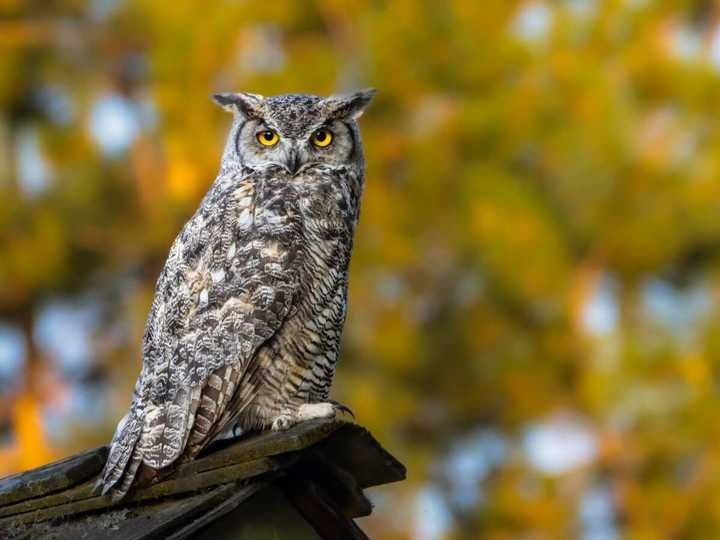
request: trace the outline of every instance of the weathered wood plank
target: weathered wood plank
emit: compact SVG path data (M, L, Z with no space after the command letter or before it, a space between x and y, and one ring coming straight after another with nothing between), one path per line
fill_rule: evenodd
M299 470L280 481L280 485L289 500L314 529L323 540L337 540L341 539L354 540L369 540L362 530L356 525L354 521L346 516L327 492L322 485Z
M321 440L341 427L343 422L313 421L300 424L284 432L264 432L227 443L216 445L214 451L192 462L183 465L166 480L130 494L126 501L144 500L150 498L172 495L233 480L254 476L277 468L279 464L267 457L304 449ZM97 497L92 491L90 482L73 487L69 479L80 481L98 474L104 463L107 449L101 448L31 471L0 481L0 486L6 486L8 503L0 505L0 518L33 511L49 510L36 514L44 519L50 519L61 513L94 510L110 506L110 500L102 497ZM37 493L45 486L71 486L63 491L46 496L28 495ZM32 491L19 482L31 478ZM202 474L216 469L220 470L215 474L207 475ZM82 502L93 498L93 503ZM60 478L54 479L53 474L58 474ZM19 491L17 495L12 489Z
M332 456L328 456L317 451L317 448L312 448L302 454L297 463L287 474L299 482L306 482L313 481L322 486L325 492L339 510L348 518L352 518L370 515L372 511L372 505L359 486L352 472L347 471L335 463Z
M209 453L203 455L198 459L183 465L178 470L177 475L182 476L225 466L236 463L268 456L272 456L294 451L300 451L324 439L339 429L348 424L344 421L312 420L297 425L283 432L274 432L268 431L242 438L238 441L230 443L222 441L208 448Z
M143 540L164 539L186 525L203 518L230 499L237 499L238 503L255 492L261 486L239 486L234 483L219 485L212 489L179 499L162 500L154 503L138 507L112 509L100 514L93 514L79 519L60 521L48 521L30 526L22 524L0 529L4 533L0 536L14 540L19 540L26 537L47 540L101 539L114 540Z
M255 483L245 486L236 493L228 497L221 501L215 506L180 529L175 531L172 535L167 537L167 540L184 540L203 528L210 524L217 519L234 510L244 501L266 486L267 484L263 482L255 482Z
M49 494L78 484L99 473L103 466L107 457L108 447L100 447L64 459L33 470L17 474L0 479L0 507L20 501Z
M236 509L214 521L211 525L196 532L193 536L193 540L319 540L318 534L289 501L280 488L271 484L245 501Z
M185 524L190 523L208 514L228 500L240 496L239 501L249 496L257 490L254 486L248 486L240 487L234 483L221 485L204 493L184 498L172 504L170 500L160 504L150 505L149 513L144 507L132 520L127 520L119 526L116 534L109 538L120 540L155 540L166 539Z
M375 438L364 428L356 424L345 424L340 426L333 436L327 438L317 445L316 451L322 454L326 459L335 463L347 471L351 471L359 486L364 489L370 487L400 481L406 478L406 467L383 448Z
M363 427L345 422L317 420L304 423L283 432L266 432L215 444L197 460L183 465L173 474L155 484L138 487L119 503L93 493L92 486L104 463L106 448L97 449L39 469L0 480L0 491L6 502L0 505L0 537L5 537L7 531L15 531L15 538L23 538L22 531L31 531L30 537L67 538L164 538L176 533L178 540L186 537L234 508L262 486L279 481L297 509L324 538L333 531L341 537L365 538L351 518L371 513L372 508L361 488L404 479L405 468L381 447ZM122 523L135 519L136 529L128 529ZM279 475L289 475L293 482L278 480ZM302 491L309 500L298 500ZM98 527L104 528L102 534L93 532ZM118 530L124 531L123 535L112 536ZM54 531L55 536L49 536L43 532Z
M94 480L89 480L77 486L43 497L39 497L26 500L10 505L0 507L0 518L24 513L45 508L48 508L73 502L88 499L95 496L92 490ZM1 524L3 519L0 519Z
M121 504L126 505L147 500L179 495L200 490L233 481L249 478L278 469L284 463L271 458L264 458L188 476L170 479L147 487L129 495ZM117 505L107 496L91 496L86 498L56 505L34 508L10 515L0 520L0 528L14 524L40 522L108 508ZM89 483L83 486L82 494L87 494L91 487ZM21 503L14 508L25 508L25 504ZM43 501L35 501L39 504ZM58 497L52 500L57 501Z
M322 483L326 491L336 504L343 514L349 518L353 518L371 515L373 507L372 504L365 494L352 473L339 466L335 462L325 463L327 477L319 477L315 480Z

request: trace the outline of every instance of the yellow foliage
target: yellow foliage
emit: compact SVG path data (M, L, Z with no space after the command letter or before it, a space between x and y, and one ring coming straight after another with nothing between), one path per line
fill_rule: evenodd
M690 386L700 392L706 392L711 388L712 380L712 376L708 366L708 360L698 355L691 355L680 359L680 367L682 375Z
M79 418L85 437L69 437L77 423L63 424L61 441L48 441L42 427L48 394L0 395L13 414L0 413L0 473L14 472L107 440L130 396L139 365L143 326L157 276L171 242L215 176L230 117L209 102L213 91L329 93L373 85L380 91L360 123L367 160L367 178L351 268L349 313L333 397L350 406L365 425L410 467L410 480L377 504L392 511L367 528L389 538L412 538L420 518L415 502L430 488L446 517L448 538L574 538L588 534L581 504L600 490L611 536L634 538L720 538L720 401L716 394L720 365L720 124L714 117L720 106L718 6L712 2L501 1L217 2L143 0L45 3L8 0L0 5L0 187L0 328L21 328L25 341L41 349L35 324L51 301L92 297L102 305L85 380L70 385L112 384L113 394L96 425ZM559 407L583 419L597 452L579 471L546 473L528 460L525 435ZM122 135L124 120L139 133L119 153L106 153L88 128L98 96L110 94L130 108L104 125L108 134ZM488 460L477 433L502 439L502 458ZM45 368L63 378L62 362L49 358ZM23 138L29 127L39 133L36 149ZM46 160L47 187L33 186Z
M43 428L41 401L35 396L29 393L23 393L15 403L14 424L15 428L17 453L16 460L16 468L20 470L28 470L50 462L54 456L47 444Z
M173 199L182 202L187 202L196 198L200 185L199 175L191 155L181 147L180 143L171 143L168 146L168 170L167 175L168 195Z

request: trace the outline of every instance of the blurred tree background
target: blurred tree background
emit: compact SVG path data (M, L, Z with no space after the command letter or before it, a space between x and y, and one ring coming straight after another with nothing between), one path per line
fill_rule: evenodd
M268 95L296 91L324 94L375 85L380 93L361 123L370 164L351 274L350 309L334 393L409 469L408 482L376 490L376 512L362 523L373 538L720 538L720 122L720 2L707 1L598 0L308 1L0 0L0 475L21 470L109 441L139 371L141 335L157 277L171 242L214 178L230 118L208 100L213 91L244 90Z

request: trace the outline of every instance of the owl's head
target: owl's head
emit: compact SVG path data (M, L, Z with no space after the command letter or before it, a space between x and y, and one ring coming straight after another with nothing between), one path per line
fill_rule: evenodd
M214 100L225 109L235 114L235 119L226 148L224 159L237 160L247 167L258 168L270 165L278 165L286 168L291 175L295 175L314 165L363 167L363 156L357 121L373 97L375 90L368 89L347 95L324 97L302 94L288 94L265 98L257 94L243 93L223 93L214 95Z

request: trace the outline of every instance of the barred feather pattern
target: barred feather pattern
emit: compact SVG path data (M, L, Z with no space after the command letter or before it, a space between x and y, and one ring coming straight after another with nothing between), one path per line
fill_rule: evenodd
M261 101L262 107L253 113L238 105L224 154L221 171L199 207L174 241L158 281L143 340L143 364L129 412L119 423L97 488L119 500L128 492L140 470L151 478L160 477L180 463L192 459L224 430L235 425L243 430L268 429L283 414L290 418L303 404L327 402L337 360L347 304L347 277L364 176L364 162L354 118L337 118L336 102L344 104L343 115L353 114L353 105L312 96L287 95ZM319 120L347 130L333 157L320 154L305 155L306 164L294 171L274 158L262 163L248 158L241 138L252 122L268 124L289 139L305 139L317 128Z

